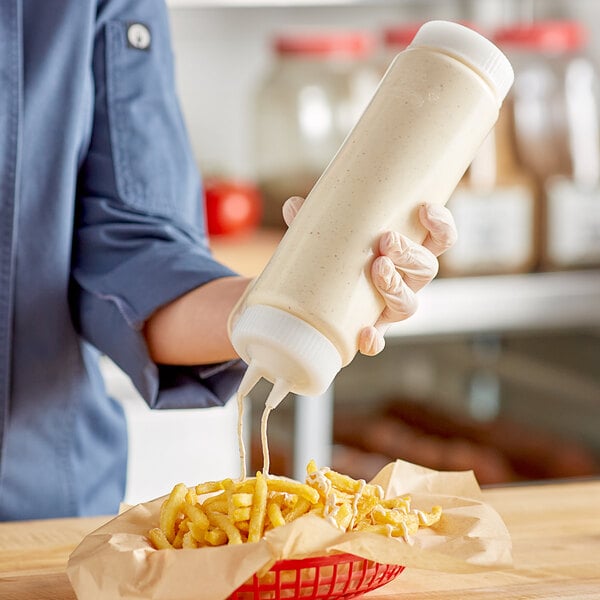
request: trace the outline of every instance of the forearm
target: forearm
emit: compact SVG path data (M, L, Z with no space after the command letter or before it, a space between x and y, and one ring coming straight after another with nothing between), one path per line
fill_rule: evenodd
M156 362L163 364L192 365L216 363L236 358L237 355L230 342L227 330L227 321L231 311L247 287L251 279L240 277L223 277L196 288L157 310L146 322L144 332L151 358Z

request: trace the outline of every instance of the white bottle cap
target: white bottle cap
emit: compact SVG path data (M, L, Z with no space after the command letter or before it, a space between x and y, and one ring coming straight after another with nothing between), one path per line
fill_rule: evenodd
M250 366L252 371L273 383L283 380L288 384L290 391L302 395L317 396L325 392L342 366L341 356L329 339L312 326L301 319L282 310L266 305L250 305L244 310L233 326L231 334L231 342L242 359Z
M507 58L494 44L478 33L460 24L444 21L431 21L426 23L420 28L408 48L426 47L440 50L454 56L475 70L488 82L495 94L499 104L503 101L514 80L514 73L511 65Z

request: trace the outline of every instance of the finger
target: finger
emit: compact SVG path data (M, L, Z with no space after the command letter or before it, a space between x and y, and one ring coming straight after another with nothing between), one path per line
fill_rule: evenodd
M456 241L458 235L454 219L451 212L444 206L433 204L425 204L419 208L419 217L422 224L428 231L427 236L423 242L423 246L430 250L436 257L440 255L450 248Z
M379 256L373 263L371 276L374 284L384 300L386 305L379 321L381 323L389 323L403 320L415 313L418 304L415 292L407 285L398 271L390 258L386 256Z
M380 237L379 248L381 254L390 258L396 269L401 272L404 281L415 293L427 284L436 276L439 266L437 259L432 252L423 246L415 243L405 236L396 232L387 232Z
M358 347L360 353L367 356L373 356L381 352L385 346L385 342L383 332L373 326L369 327L365 327L360 333Z
M286 200L282 208L282 212L285 223L289 227L299 211L302 206L304 202L304 198L298 196L294 196Z

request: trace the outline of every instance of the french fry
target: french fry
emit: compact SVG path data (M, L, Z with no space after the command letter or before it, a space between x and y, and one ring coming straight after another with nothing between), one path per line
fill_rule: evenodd
M306 469L307 475L308 476L313 473L317 472L319 470L314 459L311 459L307 465Z
M231 498L233 506L236 508L243 508L252 506L253 494L251 493L244 493L238 492L240 493L234 493Z
M294 481L281 478L270 477L267 481L269 491L285 492L295 494L301 498L305 498L308 502L313 504L319 502L319 492L315 489L306 484L301 483Z
M187 492L187 488L182 482L175 486L167 499L163 504L161 508L159 520L160 528L165 534L168 541L172 543L176 535L176 521L182 510Z
M441 506L433 506L429 513L417 510L414 511L419 520L419 525L422 525L426 527L430 527L435 524L440 520L442 512Z
M197 502L197 494L195 488L191 487L193 488L188 488L185 498L185 501L186 505L195 505Z
M268 485L266 480L261 472L257 472L256 481L249 523L248 541L253 542L257 541L262 537L264 528L266 513L268 490Z
M359 530L389 537L402 537L407 539L409 534L407 527L396 527L390 524L375 524L363 523Z
M248 507L238 508L234 509L232 513L229 517L234 523L245 521L249 521L251 513L251 508L249 505Z
M285 525L286 523L281 510L280 504L274 501L275 502L269 502L267 506L267 513L270 522L273 528L279 527Z
M150 540L156 549L173 549L173 546L169 542L164 532L161 528L154 528L149 531L148 536Z
M212 546L216 546L225 545L228 540L226 533L222 530L218 528L209 531L205 533L204 539L207 544Z
M209 509L207 515L211 524L212 525L224 531L228 539L228 544L233 545L242 543L241 535L239 531L226 515L218 512L210 511Z
M325 507L322 503L318 503L314 505L313 505L308 512L309 514L313 514L319 516L325 516Z
M184 513L186 514L190 521L196 525L196 527L201 528L205 530L209 528L209 522L208 518L201 507L197 505L191 505L186 503L183 508Z
M227 502L227 495L224 491L221 493L207 498L202 502L202 506L207 509L215 503L221 503L225 502L225 506Z
M431 527L440 521L442 508L434 505L428 512L411 508L411 496L384 499L381 487L365 483L327 468L319 469L313 460L307 466L307 475L304 483L280 477L266 477L259 471L255 477L239 481L228 479L209 482L188 488L183 484L176 485L161 507L158 527L148 531L148 540L157 549L189 549L230 544L252 543L261 539L267 530L287 525L307 513L324 518L342 531L364 531L410 541L409 536L417 532L420 527Z
M285 522L291 522L295 520L304 514L308 512L311 507L311 503L306 499L302 497L299 497L294 507L288 512L284 516Z
M177 532L172 542L173 547L178 549L182 548L184 535L189 531L188 521L180 521L177 526Z
M381 524L390 524L396 527L402 527L403 523L407 529L409 534L415 534L419 527L419 519L415 513L406 513L392 509L388 509L378 506L373 510L371 514L374 522Z
M220 500L215 502L214 502L207 506L207 510L210 510L215 512L219 512L225 514L229 514L229 502L226 500Z
M386 508L395 509L401 510L406 513L410 512L411 508L411 497L406 496L387 499L381 500L381 505Z
M337 509L333 517L336 522L339 529L346 531L349 526L353 516L353 510L350 504L344 501Z
M210 493L219 491L223 489L222 481L211 481L200 484L196 485L195 489L196 495L201 496Z
M353 479L350 477L331 470L325 470L324 475L332 484L337 490L351 494L355 494L361 491L360 489L364 482L361 485L361 482Z
M198 544L203 544L205 540L205 537L208 531L208 521L206 527L195 522L189 522L188 527L191 534L194 538Z
M198 547L198 543L197 541L191 532L190 530L183 535L182 546L182 548L187 548L189 549Z
M361 496L358 500L356 504L356 514L354 519L354 523L358 523L366 519L370 520L369 515L377 505L378 506L379 502L377 498L373 496Z
M253 495L256 482L256 478L249 478L245 480L240 482L239 481L236 491L238 493L249 493Z
M282 492L271 492L270 496L270 500L277 503L281 507L282 511L290 510L295 507L298 501L298 496L294 494Z

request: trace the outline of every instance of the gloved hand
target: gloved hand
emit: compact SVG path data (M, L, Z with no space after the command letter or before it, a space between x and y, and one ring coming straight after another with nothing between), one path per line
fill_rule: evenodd
M371 269L371 277L374 284L385 300L386 307L375 325L362 329L359 338L359 350L363 355L373 356L382 351L385 345L384 334L392 323L404 320L415 312L418 304L416 292L430 282L437 274L439 266L437 258L456 242L457 232L453 217L449 210L443 206L432 204L423 204L419 210L419 218L428 233L422 245L417 244L398 232L385 232L379 240L379 255L373 262ZM300 197L292 197L285 202L282 213L285 221L289 227L305 200Z

